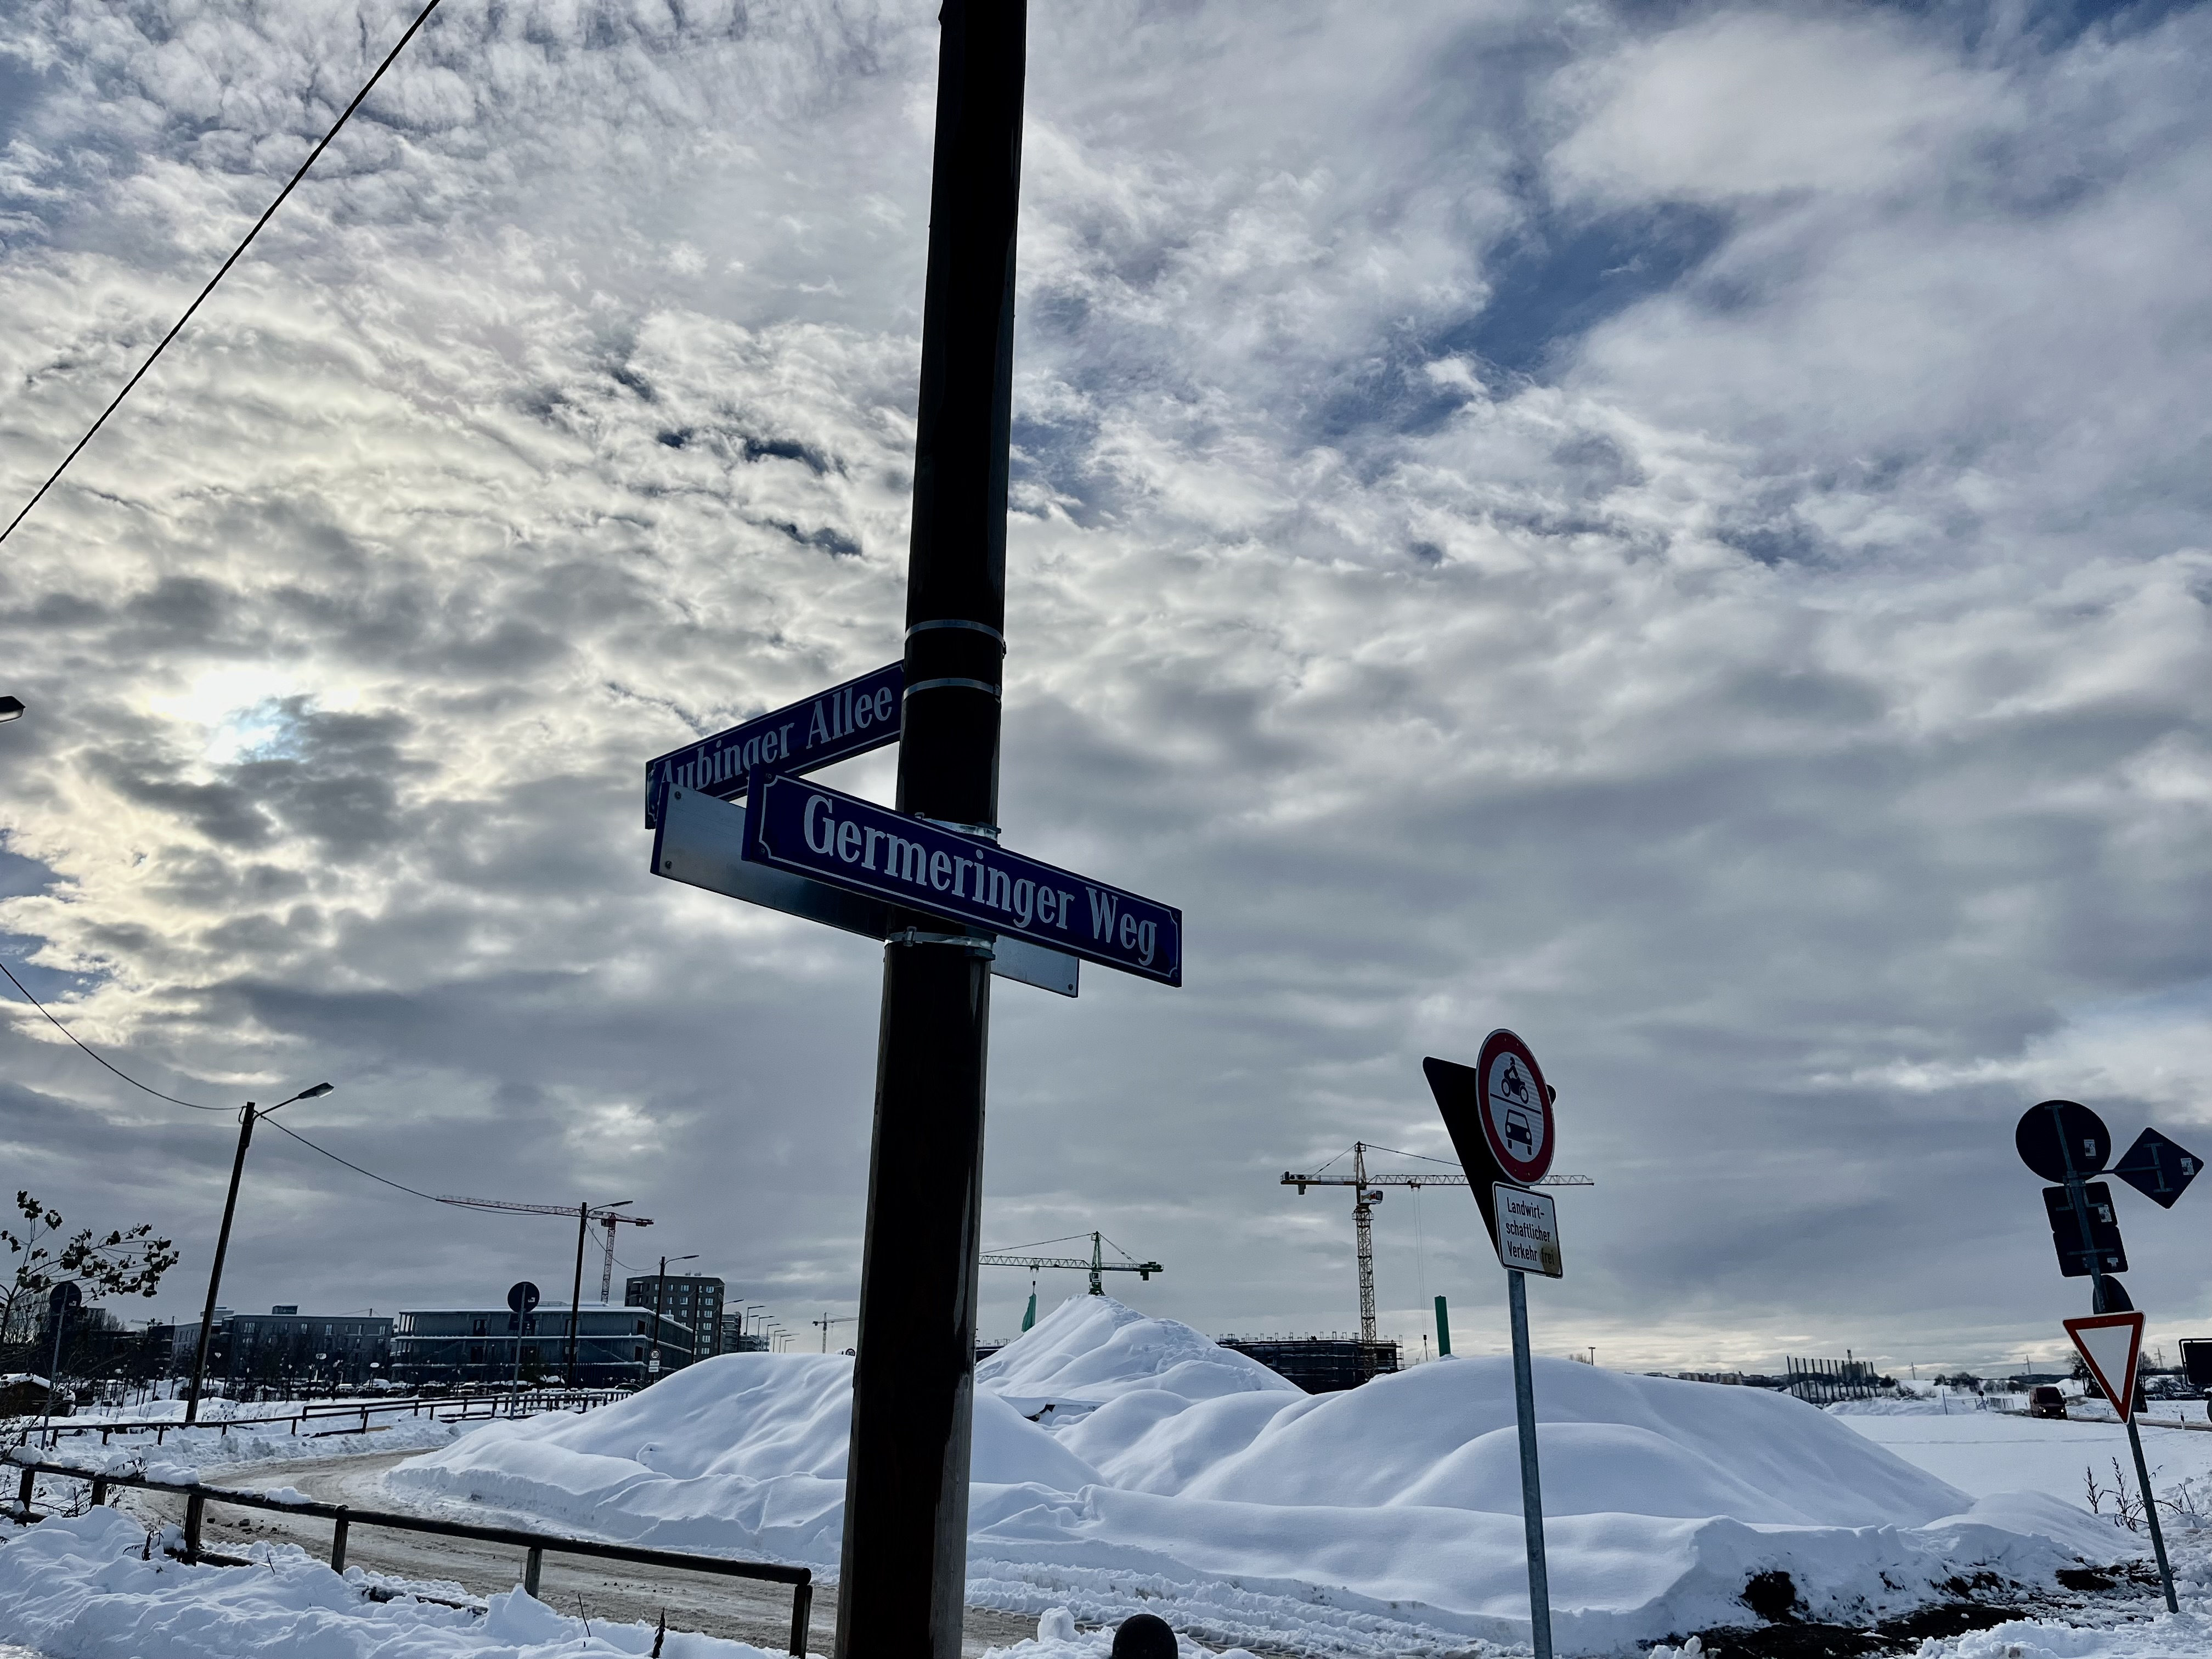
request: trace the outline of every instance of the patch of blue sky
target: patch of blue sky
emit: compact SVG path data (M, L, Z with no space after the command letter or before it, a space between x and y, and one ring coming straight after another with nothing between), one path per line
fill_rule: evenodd
M0 52L0 145L4 145L15 135L36 106L46 86L45 78L21 58Z
M211 729L204 754L210 762L220 764L298 758L303 751L300 729L307 709L299 698L267 697L227 714Z
M27 958L43 946L45 940L0 929L0 958L4 958L10 971L40 1000L46 1002L88 991L98 983L100 975L71 973L34 965ZM0 836L0 900L47 892L59 878L44 862L10 851ZM0 995L14 999L13 988L0 983Z
M1491 290L1480 310L1438 327L1410 325L1378 342L1363 360L1348 365L1318 402L1317 423L1324 440L1338 443L1363 432L1416 434L1435 428L1466 401L1469 392L1427 374L1427 364L1451 356L1476 358L1493 379L1545 378L1563 366L1577 341L1606 321L1693 276L1729 234L1729 216L1716 208L1686 204L1661 204L1651 207L1581 218L1543 210L1493 252L1486 265Z
M1571 343L1638 302L1672 288L1696 270L1724 240L1730 222L1725 212L1701 204L1664 203L1644 208L1580 219L1548 213L1540 215L1497 252L1489 264L1490 295L1482 310L1436 342L1445 351L1469 351L1498 368L1539 376Z

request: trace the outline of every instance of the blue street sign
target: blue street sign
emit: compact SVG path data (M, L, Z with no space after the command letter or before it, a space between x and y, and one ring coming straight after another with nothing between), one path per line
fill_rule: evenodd
M699 792L672 787L663 794L651 866L653 874L881 941L907 923L895 908L872 896L850 891L744 859L744 810ZM992 973L1072 998L1079 994L1079 963L1066 951L1042 948L1008 937L998 937L994 946Z
M894 663L801 701L647 761L646 828L657 829L661 790L678 786L732 801L745 794L748 775L755 769L799 775L898 741L902 724L903 667Z
M1172 986L1182 984L1181 911L1003 849L993 843L790 775L763 772L750 789L745 808L744 858L994 934L1014 938Z

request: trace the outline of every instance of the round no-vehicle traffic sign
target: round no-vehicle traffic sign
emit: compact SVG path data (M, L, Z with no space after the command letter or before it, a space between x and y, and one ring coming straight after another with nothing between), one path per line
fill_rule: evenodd
M1542 1178L1552 1165L1555 1140L1552 1096L1531 1050L1516 1034L1502 1030L1492 1032L1482 1045L1476 1070L1481 1080L1482 1104L1480 1119L1488 1146L1499 1167L1510 1179L1527 1186Z

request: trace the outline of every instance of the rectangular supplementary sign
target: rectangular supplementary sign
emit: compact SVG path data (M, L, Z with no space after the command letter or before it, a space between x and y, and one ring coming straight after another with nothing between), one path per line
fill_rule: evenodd
M878 898L833 886L744 858L744 810L697 791L672 787L662 795L651 868L659 876L881 941L890 935L901 913ZM1001 937L994 944L993 973L1070 997L1079 994L1079 964L1073 955Z
M893 663L804 700L647 761L646 828L658 828L659 803L663 788L678 786L731 801L742 796L754 769L802 775L899 740L902 722L903 664Z
M1006 850L989 842L787 775L763 775L746 802L744 858L899 906L1066 953L1174 987L1182 983L1182 917L1179 910Z
M1554 1278L1563 1277L1563 1266L1554 1199L1507 1182L1494 1183L1492 1190L1498 1254L1503 1266L1510 1269Z

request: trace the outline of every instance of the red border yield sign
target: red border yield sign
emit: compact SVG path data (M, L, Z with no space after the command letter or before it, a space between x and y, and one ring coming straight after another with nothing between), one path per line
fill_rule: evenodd
M2140 1310L2067 1319L2063 1323L2068 1334L2124 1423L2132 1415L2136 1374L2146 1317ZM2114 1363L2120 1356L2124 1343L2124 1364L2116 1375Z
M1482 1045L1476 1068L1480 1089L1478 1115L1489 1150L1507 1178L1527 1186L1542 1178L1553 1163L1556 1138L1551 1093L1531 1050L1514 1032L1501 1030L1492 1031Z

